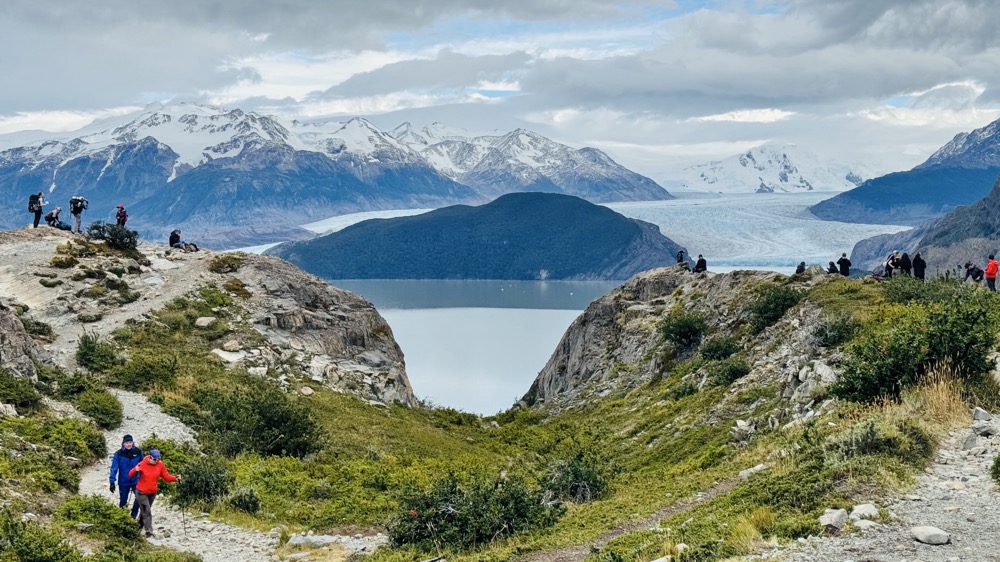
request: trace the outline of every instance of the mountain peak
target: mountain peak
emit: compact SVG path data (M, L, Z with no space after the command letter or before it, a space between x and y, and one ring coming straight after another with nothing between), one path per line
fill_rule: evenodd
M925 162L913 169L919 169L934 166L946 166L950 167L984 169L994 167L1000 167L1000 118L984 126L967 133L959 133L948 143L933 154Z

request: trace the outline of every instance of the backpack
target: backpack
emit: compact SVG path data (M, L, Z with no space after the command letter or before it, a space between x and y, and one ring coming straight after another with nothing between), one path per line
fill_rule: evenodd
M42 210L42 206L38 194L33 194L29 196L28 211L33 213L38 212Z
M75 215L80 213L88 208L89 202L84 197L80 196L75 196L70 199L70 212Z

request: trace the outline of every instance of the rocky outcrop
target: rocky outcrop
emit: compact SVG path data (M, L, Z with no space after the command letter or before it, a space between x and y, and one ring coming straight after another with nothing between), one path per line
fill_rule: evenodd
M335 287L277 258L252 255L247 257L237 275L254 295L251 304L252 325L276 347L295 352L299 362L315 382L385 403L397 402L410 406L418 405L405 372L403 353L394 339L391 329L372 304L355 294Z
M0 302L0 368L8 369L17 376L29 378L35 380L37 376L36 370L31 358L36 351L37 346L25 329L13 308Z
M591 396L634 388L662 375L664 346L659 327L664 317L672 311L695 311L706 320L709 337L733 336L748 319L748 307L757 286L766 281L790 281L776 273L741 271L724 274L692 274L676 268L661 268L640 274L593 303L573 323L521 402L525 406L545 404L557 408L572 406ZM819 309L807 302L790 310L781 322L741 342L751 372L734 384L735 388L767 381L776 385L787 406L772 419L759 420L774 425L785 419L798 420L812 418L831 404L820 400L822 387L836 381L838 357L831 351L818 347L814 333L823 320ZM792 285L802 289L835 279L817 269L791 279ZM706 373L696 372L690 375L691 381L699 386L705 384Z

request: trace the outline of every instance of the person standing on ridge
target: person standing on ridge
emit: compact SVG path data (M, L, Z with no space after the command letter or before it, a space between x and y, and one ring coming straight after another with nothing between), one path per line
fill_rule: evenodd
M694 273L707 272L707 262L703 255L699 254L696 264L693 270Z
M912 263L908 253L904 252L900 258L899 263L899 267L904 275L909 276L911 275Z
M885 262L884 266L885 278L891 278L893 274L893 270L898 267L898 251L890 253Z
M846 253L842 253L841 258L837 262L839 269L840 274L846 277L850 277L850 268L852 264Z
M989 260L984 273L988 289L995 292L996 290L996 279L998 271L1000 267L993 254L988 255L988 260Z
M29 195L28 211L34 214L33 228L37 228L42 216L42 209L45 203L42 191L35 194Z
M927 265L925 261L922 257L920 252L916 252L912 261L913 270L915 278L921 280L925 280L925 271Z
M109 478L109 488L111 493L115 493L117 484L119 496L119 507L122 508L126 506L130 495L136 492L135 488L138 482L138 477L130 477L129 472L143 459L143 452L134 442L131 435L127 434L123 436L121 448L112 456ZM131 516L134 520L138 516L139 506L137 496L131 510Z
M138 476L138 482L136 486L136 496L139 509L139 517L147 538L153 537L153 528L151 508L158 491L158 483L161 478L167 482L179 482L179 477L169 474L165 466L161 461L161 452L156 448L150 450L149 454L133 468L128 473L130 477Z
M118 203L117 207L116 218L116 225L124 228L129 217L123 205Z
M89 205L89 201L82 196L76 195L70 199L70 213L74 220L73 230L72 231L77 234L81 233L82 212L87 209Z

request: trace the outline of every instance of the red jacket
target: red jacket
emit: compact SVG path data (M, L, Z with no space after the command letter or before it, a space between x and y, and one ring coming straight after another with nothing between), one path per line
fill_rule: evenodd
M989 261L985 270L985 278L997 278L998 269L1000 269L1000 264L995 260L989 260Z
M168 473L163 461L157 461L156 464L149 464L150 455L147 455L139 464L129 471L129 476L133 478L136 474L140 475L136 489L140 492L149 495L157 493L158 489L158 482L160 478L168 482L177 482L177 477Z

